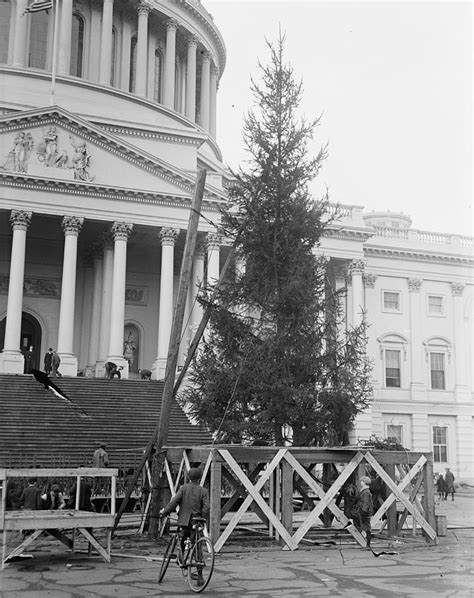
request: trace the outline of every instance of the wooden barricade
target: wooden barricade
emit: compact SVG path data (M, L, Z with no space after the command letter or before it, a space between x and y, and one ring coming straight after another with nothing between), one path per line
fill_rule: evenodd
M2 569L10 559L19 555L38 538L45 532L54 537L74 551L74 537L76 529L88 541L89 555L93 546L98 553L106 562L110 562L111 532L114 522L116 507L116 478L119 470L111 468L101 469L96 468L36 469L0 469L0 479L2 490L1 522L3 531L2 546ZM34 510L24 509L6 510L8 480L34 477L42 479L54 478L58 479L71 477L75 479L76 493L74 509L70 508L58 510ZM105 478L110 477L110 513L97 513L80 509L80 487L85 478ZM7 539L10 531L32 530L31 534L26 536L19 545L8 552ZM107 532L106 546L101 545L93 533L93 528L105 528Z
M217 552L221 550L250 507L267 528L270 536L280 541L285 549L296 550L305 537L321 518L326 524L332 520L334 529L346 529L360 545L365 546L365 540L339 506L344 485L369 471L383 483L385 498L372 517L372 529L386 528L389 536L400 534L407 517L411 516L414 534L417 524L428 543L436 543L432 457L431 453L369 450L347 447L329 449L298 447L248 447L237 445L215 445L207 447L167 447L164 467L171 493L175 494L183 480L185 472L192 466L200 466L203 470L201 485L208 484L210 491L210 533ZM296 491L302 497L302 501L309 507L306 518L295 520L293 503ZM224 483L232 488L232 494L222 506L222 488ZM322 467L323 479L318 479L313 473L316 465ZM418 496L422 488L423 492L421 502ZM397 505L401 510L397 516Z

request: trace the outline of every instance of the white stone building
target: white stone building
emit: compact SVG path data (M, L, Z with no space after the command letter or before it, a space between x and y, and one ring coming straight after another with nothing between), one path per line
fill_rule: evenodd
M106 360L124 365L123 375L133 377L140 368L152 369L155 379L164 374L178 273L196 173L203 166L208 172L197 250L183 333L181 361L202 314L194 301L198 285L217 278L227 250L216 234L220 206L225 202L226 173L216 138L217 84L225 66L225 46L211 16L198 0L152 0L137 3L120 0L60 0L57 71L53 98L51 82L54 11L23 14L28 0L0 1L0 347L0 372L24 373L24 352L33 345L33 365L42 368L44 354L50 346L60 353L62 374L102 376ZM394 213L364 214L361 207L344 205L342 219L323 240L322 251L349 273L336 282L347 287L347 324L352 325L365 309L370 326L370 353L374 360L375 395L371 409L358 419L353 438L396 436L408 449L434 451L435 469L450 465L458 478L474 477L472 470L473 403L472 398L472 239L413 230L409 217Z

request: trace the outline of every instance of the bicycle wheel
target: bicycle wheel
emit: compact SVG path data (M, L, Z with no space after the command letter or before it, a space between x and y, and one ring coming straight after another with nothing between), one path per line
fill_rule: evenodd
M176 535L173 535L170 539L166 548L163 558L159 575L158 579L158 583L161 583L165 575L168 568L170 562L175 552L177 541Z
M187 561L188 583L192 591L197 593L202 592L208 586L213 572L214 564L214 549L211 541L205 537L200 537L192 548Z

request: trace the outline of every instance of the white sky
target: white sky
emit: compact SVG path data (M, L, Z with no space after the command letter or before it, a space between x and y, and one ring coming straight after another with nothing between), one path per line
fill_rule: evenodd
M217 129L218 141L227 163L234 168L247 158L242 141L243 117L252 104L249 88L250 77L259 78L257 60L267 65L270 57L264 41L276 42L280 26L286 37L286 56L304 87L302 109L309 120L323 113L322 123L315 132L314 153L324 142L329 142L329 155L313 189L318 196L323 185L328 185L331 201L365 206L366 210L400 211L411 216L414 228L439 232L473 235L472 186L472 5L468 2L360 1L202 0L224 38L227 49L227 64L219 87Z

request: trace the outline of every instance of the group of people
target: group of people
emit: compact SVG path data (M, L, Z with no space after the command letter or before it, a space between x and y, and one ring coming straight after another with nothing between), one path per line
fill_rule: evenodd
M74 484L67 496L60 484L53 479L53 482L47 481L41 488L36 477L28 478L28 485L21 490L15 482L9 482L7 490L6 505L7 509L50 510L59 510L69 508L75 508L76 498L76 484ZM80 491L80 509L92 511L91 492L87 493L87 484L81 484Z
M47 375L53 377L60 377L63 375L59 371L59 367L61 362L60 358L56 351L51 348L50 347L44 357L44 370Z
M444 478L441 473L436 476L435 482L439 500L447 500L450 494L453 502L454 500L455 489L454 482L455 478L453 474L450 470L450 468L446 468Z

